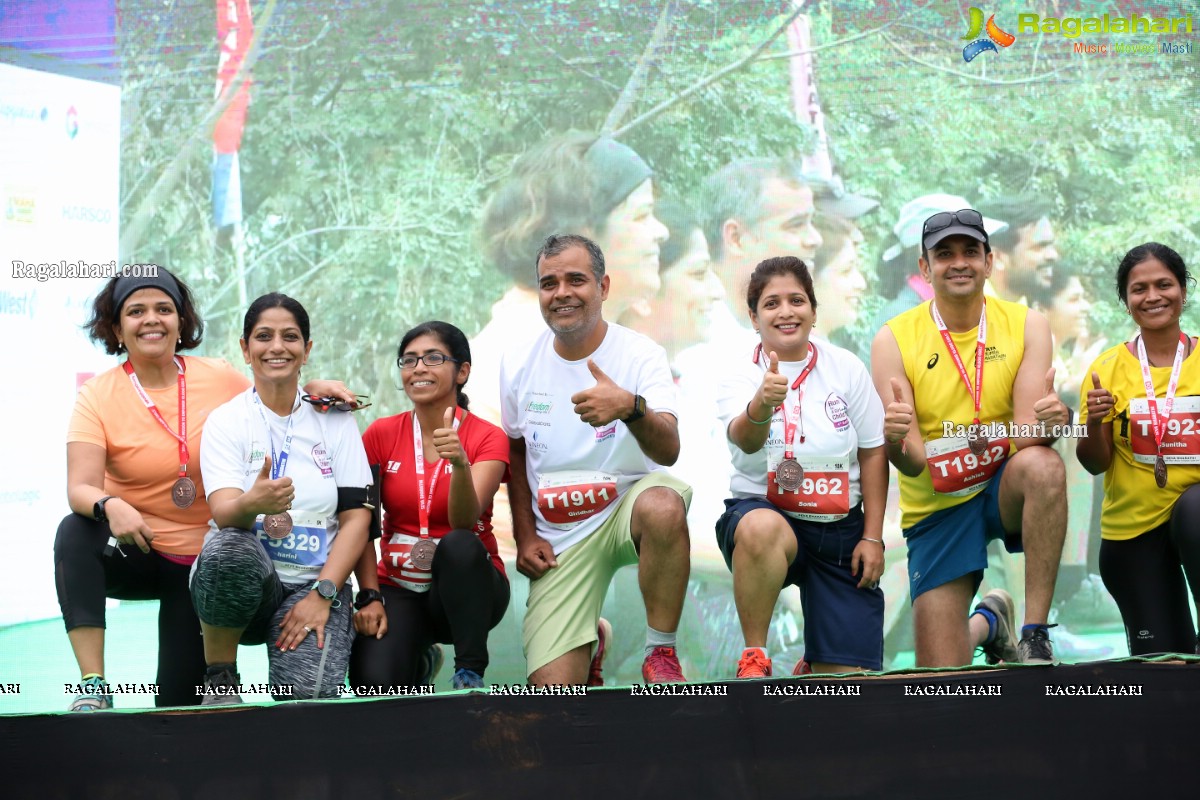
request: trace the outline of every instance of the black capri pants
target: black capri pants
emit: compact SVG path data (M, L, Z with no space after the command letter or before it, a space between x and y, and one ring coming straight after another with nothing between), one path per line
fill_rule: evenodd
M67 632L79 627L106 628L105 597L127 600L159 600L157 674L158 694L154 700L157 707L199 705L196 687L202 684L206 669L200 624L192 603L188 587L189 565L175 563L152 551L147 555L134 545L124 545L106 557L104 549L111 535L109 524L72 513L63 519L58 528L54 544L55 585Z
M510 588L507 580L495 566L480 539L470 530L454 529L440 539L433 562L431 589L427 592L416 592L381 581L388 627L385 637L357 636L353 645L350 667L350 683L353 688L412 686L419 680L421 655L434 642L454 644L456 668L469 669L482 676L489 663L487 635L502 619L509 603Z

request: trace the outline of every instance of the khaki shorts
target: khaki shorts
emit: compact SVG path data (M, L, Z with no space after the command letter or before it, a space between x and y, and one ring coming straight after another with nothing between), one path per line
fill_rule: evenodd
M693 493L687 484L663 471L657 471L647 475L632 486L620 500L615 510L599 528L585 539L557 555L558 566L549 570L540 578L531 582L523 630L524 648L529 675L559 657L583 645L595 642L601 607L614 574L620 567L637 563L638 555L630 531L632 513L636 498L646 489L661 486L675 490L682 498L686 509Z

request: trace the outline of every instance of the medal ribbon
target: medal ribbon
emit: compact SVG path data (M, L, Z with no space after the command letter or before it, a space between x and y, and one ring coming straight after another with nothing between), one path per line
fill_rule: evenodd
M1151 374L1147 354L1142 336L1138 335L1138 355L1148 403L1157 455L1161 457L1161 445L1172 410L1187 340L1186 336L1181 332L1173 363L1172 370L1163 403L1164 407L1160 415Z
M418 502L420 533L421 538L425 539L429 538L429 517L437 482L443 471L442 466L446 459L440 457L434 468L430 482L428 496L425 490L425 463L422 434L418 416L415 409L412 414L414 450L414 462L418 485ZM456 409L453 429L457 430L461 412Z
M975 359L975 372L974 387L968 376L961 356L938 310L935 302L931 303L932 314L942 339L959 373L961 379L972 397L974 406L974 418L972 424L976 426L980 424L981 395L986 339L986 300L984 300L978 325Z
M185 363L182 357L175 355L174 360L178 370L177 384L178 388L178 411L180 431L177 433L171 429L154 402L143 388L131 364L128 360L121 366L129 377L136 392L153 417L178 443L180 465L179 470L179 477L186 477L186 469L189 458L187 439L186 392Z
M810 356L808 362L790 386L790 391L797 391L797 402L789 412L786 401L782 404L783 412L785 448L783 458L788 459L794 458L794 446L798 420L802 421L802 415L801 406L803 395L802 385L817 363L817 350L813 342L808 342ZM762 348L760 343L754 355L754 363L758 364ZM801 444L805 440L802 435Z
M289 458L293 437L292 429L295 413L289 413L283 446L278 454L274 446L272 428L267 419L262 407L263 406L256 389L253 389L254 398L267 431L269 442L271 447L272 461L271 476L273 480L278 479L286 474L286 466ZM293 412L299 407L294 405ZM296 404L300 402L297 398Z

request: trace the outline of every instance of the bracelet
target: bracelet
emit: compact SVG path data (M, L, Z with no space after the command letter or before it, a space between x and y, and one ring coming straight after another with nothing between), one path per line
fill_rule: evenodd
M865 537L861 537L861 541L876 543L880 545L882 550L886 550L886 545L882 539L877 539Z
M745 413L747 418L752 424L761 426L769 424L772 420L773 415L768 417L766 420L761 421L754 419L750 411L750 402L754 401L748 401Z

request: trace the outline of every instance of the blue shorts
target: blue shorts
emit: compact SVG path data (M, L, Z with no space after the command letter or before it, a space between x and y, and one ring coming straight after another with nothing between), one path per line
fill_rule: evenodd
M1009 553L1023 552L1020 533L1007 533L1002 526L998 500L1002 475L1007 466L1007 461L984 489L968 500L956 506L934 512L903 532L907 542L911 599L929 590L944 585L965 575L971 575L977 592L988 563L987 546L992 539L1003 539Z
M861 667L875 671L882 670L884 596L881 589L858 589L858 580L851 573L852 555L865 530L861 506L854 508L847 517L836 522L820 523L798 520L788 516L764 499L726 499L726 511L716 523L716 536L719 547L731 572L735 531L743 516L756 509L768 509L777 513L789 523L797 541L797 554L786 575L784 585L796 585L800 588L804 619L805 661Z

